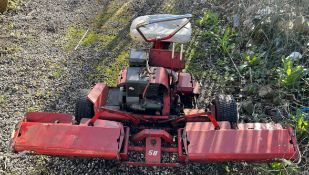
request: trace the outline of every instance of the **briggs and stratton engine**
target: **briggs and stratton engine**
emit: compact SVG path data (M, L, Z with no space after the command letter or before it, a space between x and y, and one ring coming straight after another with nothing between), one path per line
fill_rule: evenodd
M123 106L126 110L131 111L140 111L160 114L162 110L164 104L163 99L164 95L168 93L168 87L165 87L163 84L169 85L167 78L164 82L156 82L152 80L156 80L156 75L166 77L168 77L168 72L158 67L149 67L148 63L149 51L148 49L132 49L130 53L129 62L129 66L126 70L126 79L121 89L123 95L120 101L121 106Z

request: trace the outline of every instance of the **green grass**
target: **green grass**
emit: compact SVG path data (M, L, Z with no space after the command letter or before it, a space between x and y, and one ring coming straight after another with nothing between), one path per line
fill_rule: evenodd
M41 107L37 106L32 106L28 108L27 111L28 112L36 112L40 111Z
M0 105L5 104L7 101L7 97L3 95L0 95Z
M206 60L211 56L215 55L211 64L217 65L220 67L224 67L228 64L230 64L228 57L232 50L235 42L234 37L234 33L233 29L229 26L221 27L225 21L219 18L218 14L211 11L207 11L203 13L199 19L195 20L196 27L194 31L194 36L190 44L189 48L190 50L186 52L187 63L186 64L186 71L191 73L195 76L200 78L210 76L216 80L224 81L225 80L233 80L234 74L230 70L227 72L217 71L205 68L210 66L206 64Z
M116 36L115 35L111 35L99 33L92 31L88 31L88 32L81 42L80 44L81 48L83 46L87 46L95 44L98 49L102 49L109 44L108 43L114 40ZM87 30L82 28L78 28L73 26L71 27L69 27L64 38L65 42L65 44L64 48L68 50L71 50L77 46L79 42L82 38L84 34L85 34Z
M128 62L127 63L127 58L129 54L127 51L123 51L112 61L110 61L106 59L101 62L96 68L97 74L96 72L96 76L99 76L99 79L100 79L110 86L116 86L117 82L118 75L122 68L127 66ZM102 77L104 78L100 78L100 77Z
M8 10L10 11L14 11L18 10L21 4L22 0L9 0L8 3Z

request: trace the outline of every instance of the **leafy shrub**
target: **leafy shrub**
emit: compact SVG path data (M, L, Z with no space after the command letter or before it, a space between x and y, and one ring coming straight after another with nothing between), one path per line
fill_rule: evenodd
M296 113L293 117L292 115L292 118L296 124L296 133L299 141L300 140L302 139L302 138L307 136L309 131L309 124L308 120L306 120L304 113L303 113L299 110L298 109Z
M197 25L201 27L208 27L212 28L217 27L219 22L219 18L217 14L213 12L209 11L205 12L203 17L197 21Z
M294 61L289 57L282 59L282 61L283 67L278 69L279 75L279 83L285 87L288 88L297 87L300 83L300 81L304 74L305 70L301 65L295 65L294 67Z

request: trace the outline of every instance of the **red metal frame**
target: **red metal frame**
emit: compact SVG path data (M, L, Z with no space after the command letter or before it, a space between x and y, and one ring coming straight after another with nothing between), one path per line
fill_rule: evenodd
M178 153L178 148L170 147L161 147L161 151L163 152L172 153ZM141 146L129 146L128 150L129 149L131 151L141 152L145 152L146 150L146 148Z
M43 112L29 112L25 114L25 121L28 122L32 122L49 123L72 123L73 119L73 116L66 114L59 113Z
M158 49L150 49L149 54L149 65L152 66L158 67L162 67L174 70L175 71L179 71L185 68L185 61L184 56L181 61L180 58L180 53L178 52L174 52L174 58L172 58L172 51L168 50Z
M73 125L69 123L52 123L30 122L20 122L14 130L12 146L13 150L17 152L29 151L40 154L67 156L101 157L108 159L119 159L119 148L121 147L121 143L124 138L122 124L117 122L99 120L94 126Z
M94 104L94 111L97 112L100 110L100 107L105 105L108 94L109 89L108 86L102 83L97 83L92 89L89 93L88 95L88 99Z
M133 136L132 141L137 142L138 142L148 137L159 137L163 139L167 142L169 143L173 143L173 137L167 132L163 130L151 129L145 129L141 131L140 132Z
M212 127L206 122L202 123L187 123L186 129L184 130L186 138L183 140L191 143L186 146L187 158L191 161L229 161L233 160L250 161L270 161L276 159L297 159L298 155L294 143L290 142L290 140L296 138L290 134L288 129L269 128L265 129L246 129L246 124L239 124L238 127L244 129L224 129L217 131L213 129L208 129ZM265 125L262 127L269 127L264 124L258 124L261 125ZM193 126L198 124L199 127Z
M181 116L173 121L172 122L173 125L176 125L177 123L184 122L203 122L207 121L208 118L216 129L220 129L220 127L214 116L209 112L206 113L203 109L184 109L185 114L182 116Z
M177 85L176 89L177 87L177 92L183 93L187 95L192 94L194 87L194 80L193 80L191 75L188 73L184 73L182 72L178 74L178 81Z
M128 160L128 154L129 144L129 140L130 128L128 127L124 127L125 134L124 139L122 150L120 153L120 158L123 160Z
M181 162L194 161L221 161L234 160L257 161L270 161L280 158L291 159L293 160L298 158L299 154L295 136L291 127L284 128L278 124L262 124L260 123L238 124L238 129L231 129L229 122L216 122L217 124L210 122L187 122L186 127L177 130L177 142L175 142L173 136L163 129L144 129L137 133L131 136L132 143L129 145L130 131L129 127L123 127L121 123L117 122L96 119L92 126L84 125L92 121L88 119L83 119L80 125L73 125L67 121L72 116L63 114L53 115L50 113L29 113L24 121L20 122L17 126L13 135L13 142L12 147L17 153L26 150L33 151L38 154L73 156L100 157L108 159L119 159L124 161L128 160L128 151L145 152L145 162L135 162L129 161L124 163L129 165L146 166L179 166ZM178 155L178 162L172 163L161 163L161 152L173 153ZM186 112L184 119L191 119L206 114L202 110L192 110ZM173 144L177 143L177 147L162 147L161 142ZM62 122L53 122L60 116L66 119ZM134 143L138 143L145 140L145 146L135 146ZM210 118L215 118L210 114L206 115ZM43 120L45 115L48 119ZM35 142L32 137L36 138Z
M137 115L132 115L132 114L121 111L118 111L105 108L101 108L97 110L97 112L94 117L91 118L91 119L87 125L92 125L97 120L100 118L101 119L111 120L122 121L131 121L134 125L138 125L140 122L140 120L148 121L147 120L142 118Z
M151 167L155 166L158 167L178 167L182 165L179 163L153 163L137 162L124 162L125 164L133 166L140 166Z

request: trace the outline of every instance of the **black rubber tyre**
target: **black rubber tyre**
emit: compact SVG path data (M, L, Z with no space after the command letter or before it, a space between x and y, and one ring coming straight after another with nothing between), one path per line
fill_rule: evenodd
M76 104L75 113L75 119L78 124L79 124L82 118L92 118L94 115L93 103L89 100L88 99L87 97L89 90L85 89L81 89L83 90L80 90Z
M213 108L216 118L217 121L228 121L232 123L237 123L238 121L237 105L235 100L232 95L225 95L219 94L221 95L217 95L213 101L214 109Z
M7 9L8 4L8 0L0 0L0 13L2 13L6 11Z

